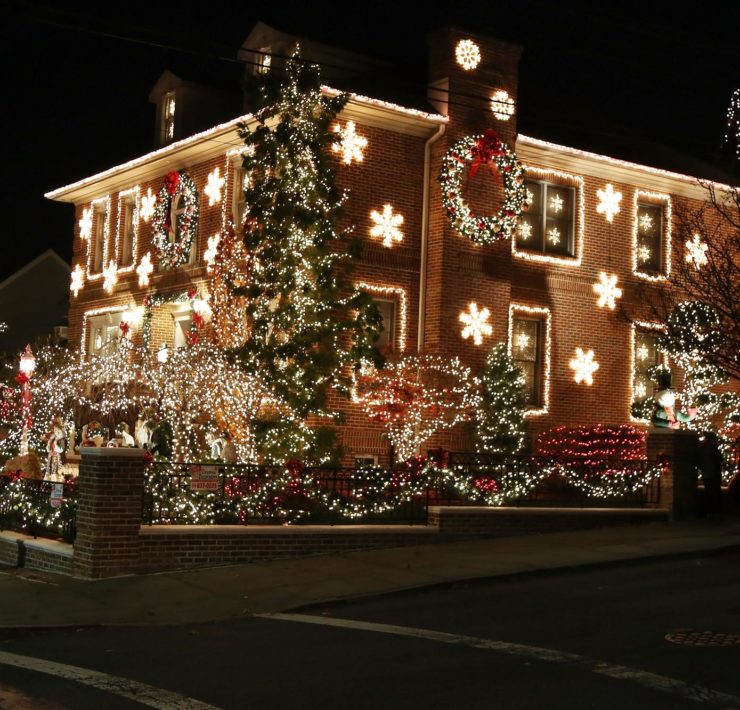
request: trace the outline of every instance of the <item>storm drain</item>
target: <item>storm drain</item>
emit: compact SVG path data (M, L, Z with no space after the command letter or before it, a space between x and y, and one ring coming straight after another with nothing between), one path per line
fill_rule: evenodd
M667 634L664 639L671 643L678 645L694 647L723 647L736 645L740 645L740 634L716 632L712 631L681 630Z

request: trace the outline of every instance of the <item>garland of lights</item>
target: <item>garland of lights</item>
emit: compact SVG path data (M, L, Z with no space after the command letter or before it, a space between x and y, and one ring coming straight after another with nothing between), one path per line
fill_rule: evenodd
M522 213L526 194L523 178L524 169L512 151L501 141L493 130L489 129L479 136L467 136L456 142L443 158L439 180L442 188L442 201L451 225L461 234L479 244L491 244L511 236ZM467 168L467 179L472 180L479 168L485 166L496 167L503 178L504 204L495 216L482 216L473 214L462 196L463 174Z
M175 267L187 263L197 229L199 209L198 202L198 193L194 182L186 172L181 170L168 173L165 177L163 186L159 191L152 221L153 231L153 243L158 253L159 258L166 266ZM177 204L179 197L183 197L183 212L175 225L171 224L173 204ZM170 232L174 232L174 241L170 241Z
M594 426L582 426L571 428L560 426L540 433L537 443L537 455L558 460L575 460L586 466L600 466L606 460L646 460L646 433L630 425L608 426L598 424Z

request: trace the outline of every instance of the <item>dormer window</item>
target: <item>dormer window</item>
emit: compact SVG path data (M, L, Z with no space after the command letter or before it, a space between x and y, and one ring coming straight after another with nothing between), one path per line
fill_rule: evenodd
M163 99L162 108L161 141L163 144L173 140L174 136L176 101L174 91L166 93Z
M262 48L258 51L257 72L260 73L265 74L269 72L272 64L272 46L267 46Z

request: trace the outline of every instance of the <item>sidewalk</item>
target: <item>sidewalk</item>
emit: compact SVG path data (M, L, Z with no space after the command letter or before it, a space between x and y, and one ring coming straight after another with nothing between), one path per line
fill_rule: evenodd
M338 555L256 563L237 566L96 581L82 581L61 576L0 567L0 629L89 626L94 625L148 625L197 623L298 608L306 605L357 598L459 581L666 556L709 553L740 546L740 519L723 522L653 523L583 531L367 551Z

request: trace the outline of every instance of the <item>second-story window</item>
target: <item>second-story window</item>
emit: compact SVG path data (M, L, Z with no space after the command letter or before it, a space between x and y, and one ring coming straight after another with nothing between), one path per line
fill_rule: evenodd
M516 317L513 321L512 334L513 339L512 346L512 357L516 365L522 369L525 381L525 404L529 407L536 407L541 404L542 382L542 371L541 324L540 319Z
M650 274L662 274L664 270L663 257L663 206L638 201L637 212L637 258L638 270Z
M523 213L516 231L516 247L520 250L555 256L574 256L574 216L575 194L574 188L545 181L526 180L525 184L527 207Z
M133 194L126 196L121 202L121 211L122 209L121 223L120 266L126 267L132 265L134 256L133 252L136 226L135 222L136 216L136 196Z
M91 269L91 273L101 273L104 265L108 214L104 204L100 203L95 205L93 226L94 232L93 241L91 245L92 250Z

